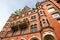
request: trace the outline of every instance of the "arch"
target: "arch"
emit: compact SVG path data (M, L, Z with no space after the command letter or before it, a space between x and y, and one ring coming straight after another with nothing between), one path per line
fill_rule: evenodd
M44 38L44 40L55 40L53 36L51 35L46 35Z
M42 34L44 38L46 35L50 35L54 36L55 35L53 31L54 30L46 30L48 31L43 31Z
M25 38L21 38L20 40L27 40Z
M30 40L42 40L38 37L34 36L29 39Z

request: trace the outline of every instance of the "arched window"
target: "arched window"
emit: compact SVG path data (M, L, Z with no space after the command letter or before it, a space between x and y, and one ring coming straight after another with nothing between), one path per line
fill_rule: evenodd
M20 39L23 40L25 39Z
M51 35L46 35L44 38L44 40L55 40L53 36Z
M47 26L47 22L46 19L42 19L42 23L43 27L46 27Z
M27 40L25 38L21 38L20 40Z
M44 14L41 10L39 13L40 16L43 16Z
M40 40L38 38L34 37L29 40Z

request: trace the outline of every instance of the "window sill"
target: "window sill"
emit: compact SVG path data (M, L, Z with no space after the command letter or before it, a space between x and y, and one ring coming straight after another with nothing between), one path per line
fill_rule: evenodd
M31 22L37 21L35 20L31 20Z

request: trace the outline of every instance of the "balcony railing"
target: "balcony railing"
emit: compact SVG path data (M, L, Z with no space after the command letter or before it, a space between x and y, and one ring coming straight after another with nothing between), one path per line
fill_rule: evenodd
M29 21L22 21L24 22L20 22L19 27L19 28L23 28L28 27L29 23Z
M16 25L11 25L11 28L13 32L17 31L18 30L18 26Z
M27 28L29 24L29 21L22 21L24 22L17 21L17 23L16 24L12 24L11 27L12 31L14 32L18 30L23 28Z

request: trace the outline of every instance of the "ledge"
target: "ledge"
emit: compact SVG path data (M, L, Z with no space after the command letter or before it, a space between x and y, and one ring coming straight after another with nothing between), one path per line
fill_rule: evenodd
M39 31L41 32L45 29L49 28L53 30L54 30L54 28L50 26L46 26L48 27L44 27Z

